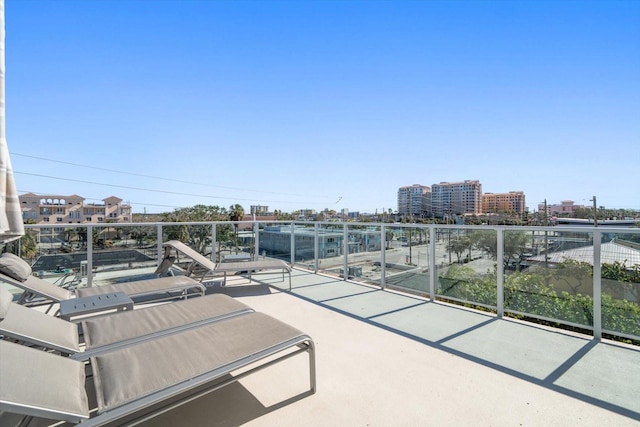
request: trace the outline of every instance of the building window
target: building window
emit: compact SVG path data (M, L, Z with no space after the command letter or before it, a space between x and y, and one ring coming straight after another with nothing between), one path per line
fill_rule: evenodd
M98 217L97 220L99 222L103 222L103 217Z
M56 220L58 222L62 222L62 218L61 217L57 217Z
M43 220L45 222L49 222L49 217L44 217Z

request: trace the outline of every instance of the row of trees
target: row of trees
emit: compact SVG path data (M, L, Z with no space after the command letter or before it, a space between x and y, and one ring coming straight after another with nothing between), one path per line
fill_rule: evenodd
M445 230L443 238L446 242L446 247L449 252L455 254L459 264L463 262L463 255L467 254L467 261L471 261L471 253L472 249L477 249L482 251L492 258L496 259L498 254L497 232L492 230ZM516 232L508 231L504 233L504 242L502 263L504 268L508 268L512 261L522 259L525 255L533 250L532 234L524 232Z
M596 211L597 219L601 220L610 219L638 218L639 212L635 210L629 209L609 209L601 205ZM574 218L590 219L594 219L594 210L592 207L588 207L580 207L575 209L573 213Z
M215 206L197 205L192 207L175 209L172 213L163 214L163 222L207 222L234 221L234 224L222 224L216 226L216 241L218 245L217 252L220 253L222 248L222 244L232 242L237 248L238 244L238 225L237 221L243 220L245 213L241 205L235 204L226 209L223 207ZM169 240L179 240L186 243L200 253L205 253L207 248L212 244L212 229L210 225L178 225L165 227L165 231Z
M216 206L197 205L192 207L176 209L172 212L160 215L159 220L163 222L185 222L240 221L244 219L245 213L242 205L236 204L227 208ZM94 243L103 242L108 238L123 239L132 239L139 248L156 243L156 231L154 227L118 227L117 223L104 229L93 228L92 239ZM178 225L174 227L165 227L167 238L180 240L188 244L199 252L204 253L211 244L211 226L199 225ZM17 245L20 244L21 256L27 259L34 259L38 254L38 230L27 229L24 236L19 240L10 243L2 250L17 253ZM238 224L219 225L216 228L216 239L219 245L232 243L237 246L238 240ZM87 244L87 227L70 227L65 230L64 237L65 243L79 242L81 247Z

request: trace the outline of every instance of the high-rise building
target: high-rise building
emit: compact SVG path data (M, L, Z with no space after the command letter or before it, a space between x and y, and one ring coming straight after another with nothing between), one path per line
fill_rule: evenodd
M482 196L482 209L483 213L505 213L523 215L525 212L525 195L523 191L511 191L507 193L484 193Z
M431 185L431 207L434 218L449 218L460 215L481 214L482 210L482 186L478 180L467 180L459 182L443 182Z
M430 213L431 191L430 187L417 184L409 186L400 187L398 191L398 214L404 216L408 215L410 216L419 217L428 216Z
M250 208L250 214L261 215L267 215L270 213L269 208L268 206L260 205L251 205Z

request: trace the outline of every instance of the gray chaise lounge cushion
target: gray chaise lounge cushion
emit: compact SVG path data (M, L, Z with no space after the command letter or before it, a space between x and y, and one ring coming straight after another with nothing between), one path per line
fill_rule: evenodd
M52 283L39 278L34 276L31 276L23 283L30 288L29 289L33 290L39 294L44 295L53 299L60 301L74 298L75 294L71 291L67 289L62 288Z
M128 340L165 330L209 321L227 315L232 315L252 311L248 306L224 294L215 294L203 297L124 312L112 315L86 319L82 321L82 328L84 332L86 347L90 349Z
M0 322L5 318L12 303L13 297L10 291L4 288L0 287Z
M0 384L0 411L24 413L45 418L51 418L76 422L89 417L88 401L85 389L85 367L83 363L39 350L0 340L0 370L2 377ZM46 372L46 375L32 375L29 370L30 366L37 367L38 372Z
M123 292L132 297L157 293L176 291L183 291L190 288L197 289L200 293L204 294L204 290L201 284L191 278L184 276L172 276L159 278L120 283L112 285L97 286L88 288L80 288L76 289L76 296L80 298L90 296L115 292Z
M32 274L32 270L30 265L19 257L10 253L3 253L0 257L0 273L4 274L16 280L23 282Z
M85 351L80 351L78 328L76 324L46 314L34 309L10 302L7 308L4 319L0 320L0 334L15 339L70 355L76 359L85 360L98 353L129 345L135 342L151 339L160 335L179 332L179 331L253 311L250 307L222 293L208 296L155 306L147 308L84 319L82 323L85 342ZM9 291L0 288L0 305L12 297Z
M147 395L190 380L200 375L219 369L220 378L229 373L228 365L239 360L250 358L266 349L299 337L307 337L302 332L274 318L262 313L254 312L186 331L178 334L166 336L99 356L90 358L97 392L98 413L104 412Z
M37 310L14 303L10 303L4 318L0 320L0 333L14 338L44 347L48 349L54 349L61 352L71 354L79 351L79 342L78 329L76 324L46 314ZM6 293L10 293L4 289L0 291L0 305L3 305L5 299L7 298Z

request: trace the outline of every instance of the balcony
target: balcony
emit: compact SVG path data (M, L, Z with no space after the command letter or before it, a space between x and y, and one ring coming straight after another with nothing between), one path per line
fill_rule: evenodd
M71 264L66 274L43 270L43 276L60 283L65 274L79 280L73 285L96 286L126 277L145 277L157 262L158 246L180 227L190 235L207 229L210 241L206 246L214 259L243 250L254 257L272 256L294 264L292 292L286 292L280 275L262 275L250 282L244 277L235 277L224 287L213 281L208 291L226 293L313 336L317 346L318 393L306 395L305 359L293 358L155 419L149 425L297 426L302 423L321 426L364 425L577 425L639 425L640 411L640 347L620 341L639 342L636 282L627 280L637 269L633 241L640 233L638 229L575 227L478 227L335 223L242 223L237 232L232 223L165 223L157 224L131 224L133 236L147 236L124 244L120 239L109 249L94 248L92 231L106 225L87 225L85 248L75 251L86 271L80 272ZM34 266L46 256L70 261L69 253L59 253L55 239L37 244L41 254ZM612 279L611 265L620 269L617 281ZM143 254L134 260L131 251ZM229 226L229 235L220 231Z

